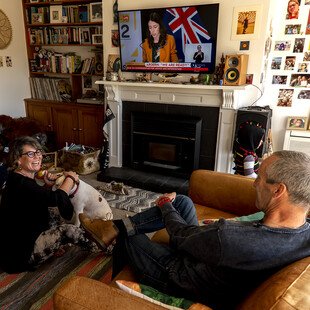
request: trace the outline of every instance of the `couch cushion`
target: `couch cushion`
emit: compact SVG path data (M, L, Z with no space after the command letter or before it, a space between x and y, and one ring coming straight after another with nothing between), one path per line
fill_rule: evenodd
M160 306L150 303L142 299L131 295L113 287L108 286L101 282L84 277L75 276L64 283L61 288L58 289L53 296L54 310L99 310L105 309L114 310L124 309L129 310L136 310L141 309L150 310L165 309Z
M157 290L149 286L135 282L123 280L117 280L116 283L120 289L133 295L144 299L150 302L163 306L164 308L171 309L202 310L208 310L212 309L202 304L191 301L181 297L176 297L168 295Z
M194 203L230 213L233 213L239 216L246 215L257 212L255 205L255 191L253 185L254 179L242 176L216 172L207 170L196 170L191 175L189 187L189 195Z
M260 285L254 292L249 295L239 308L241 310L249 310L247 309L256 310L266 309L281 310L292 310L290 309L306 310L310 309L310 257L308 257L291 264L282 269Z

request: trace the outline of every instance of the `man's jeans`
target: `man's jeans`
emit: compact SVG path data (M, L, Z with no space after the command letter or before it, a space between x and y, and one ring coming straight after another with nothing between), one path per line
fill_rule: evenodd
M161 211L158 207L154 207L130 217L134 230L128 231L128 236L123 235L117 241L113 254L114 265L113 266L113 276L115 276L122 268L128 262L141 277L141 281L144 283L160 289L166 291L169 281L169 267L176 256L175 251L167 245L159 244L151 241L145 234L165 228L163 221ZM186 196L178 195L172 204L188 225L198 225L195 208L191 199Z

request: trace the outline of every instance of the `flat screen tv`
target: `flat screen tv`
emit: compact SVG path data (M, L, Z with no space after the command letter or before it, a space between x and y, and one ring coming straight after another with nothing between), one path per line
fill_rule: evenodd
M122 71L135 72L189 72L213 73L215 68L216 56L216 42L217 36L219 4L205 4L203 5L134 10L119 11L118 16L120 40L120 49L121 67Z

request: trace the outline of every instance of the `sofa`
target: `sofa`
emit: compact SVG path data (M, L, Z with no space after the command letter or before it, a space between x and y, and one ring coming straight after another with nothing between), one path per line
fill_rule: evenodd
M253 179L235 175L204 170L197 170L192 173L189 184L189 195L195 204L199 219L224 218L247 215L257 212L255 205L255 191L253 187ZM116 285L116 281L120 279L134 281L134 275L130 268L126 267L108 286L98 281L81 277L73 277L66 282L54 293L53 300L55 310L100 309L163 309L162 307L119 290ZM247 296L237 308L242 310L279 309L310 309L310 256L287 266L270 277ZM167 243L169 238L167 233L164 229L155 233L151 240L162 243Z

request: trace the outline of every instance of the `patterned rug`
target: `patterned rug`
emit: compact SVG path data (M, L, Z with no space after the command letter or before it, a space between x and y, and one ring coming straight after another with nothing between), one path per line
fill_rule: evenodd
M126 185L125 187L128 191L128 195L124 194L117 194L105 191L104 188L105 186L100 185L95 187L103 196L109 203L110 207L119 209L133 212L138 213L155 205L155 200L162 194L149 191L137 188L131 187Z
M8 274L0 270L0 309L17 310L24 310L29 309L34 310L38 309L43 310L49 310L53 309L52 297L55 290L67 279L75 275L83 276L95 279L107 284L111 282L111 269L112 261L111 256L107 256L102 253L97 253L89 254L89 252L80 250L78 247L72 246L62 257L54 258L41 265L38 269L32 272L27 272L16 274Z

